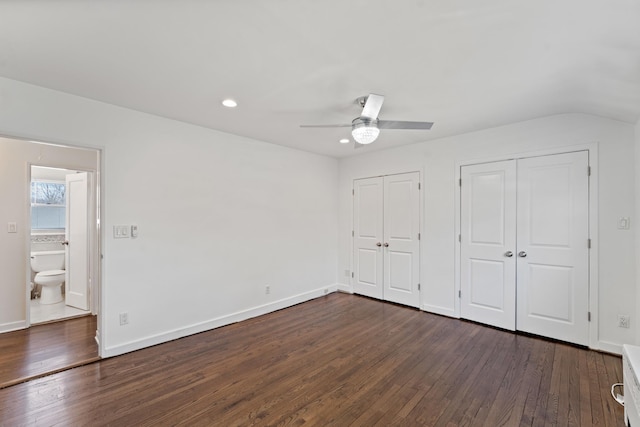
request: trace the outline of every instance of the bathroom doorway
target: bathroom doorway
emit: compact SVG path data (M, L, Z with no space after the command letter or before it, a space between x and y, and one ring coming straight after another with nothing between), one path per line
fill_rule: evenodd
M92 296L95 292L91 288L93 273L92 264L92 242L95 238L96 211L95 207L94 172L37 165L31 165L30 172L29 201L30 228L30 256L29 265L31 266L29 286L29 323L33 325L68 319L92 314L96 314Z
M23 139L0 135L0 194L2 201L0 217L6 225L5 232L0 240L1 264L4 277L0 282L0 348L11 349L11 355L0 358L0 387L73 367L93 360L100 356L101 302L101 282L100 193L102 151L96 148L64 145ZM31 314L32 294L31 282L34 277L31 266L31 251L56 249L66 255L66 246L62 244L66 239L66 212L61 211L63 204L59 195L51 194L46 202L42 197L32 203L42 211L32 235L32 204L31 195L32 167L49 168L49 172L59 169L63 173L55 176L40 176L34 171L34 178L48 179L66 185L66 175L87 172L88 237L88 245L83 251L90 256L87 267L88 285L88 310L81 310L88 315L72 318L63 313L62 321L40 322ZM52 185L50 191L62 190Z

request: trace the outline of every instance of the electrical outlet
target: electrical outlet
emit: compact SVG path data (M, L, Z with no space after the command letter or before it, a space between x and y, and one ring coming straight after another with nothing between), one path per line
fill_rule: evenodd
M630 326L630 316L626 315L618 315L618 327L623 328L629 328Z
M120 324L121 326L126 325L129 323L128 318L128 313L124 312L126 313L120 313L119 318Z
M13 222L9 222L7 228L8 233L17 233L17 223Z
M270 287L268 284L265 289L265 293L268 294L270 294Z
M618 229L621 229L626 230L630 229L630 218L628 217L623 217L618 219Z

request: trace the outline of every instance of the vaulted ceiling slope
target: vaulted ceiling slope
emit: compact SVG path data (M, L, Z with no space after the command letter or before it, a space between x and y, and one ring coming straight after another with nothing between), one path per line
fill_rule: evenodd
M640 118L640 0L546 0L525 2L508 0L474 1L372 0L224 0L210 1L194 0L80 1L13 0L0 2L0 76L235 134L336 157L443 137L558 113L586 113L634 123ZM325 129L302 129L299 124L348 123L362 112L353 100L370 92L386 95L380 116L384 119L436 122L431 131L400 130L384 131L374 144L354 152L352 144L338 144L339 138L350 137L349 128ZM237 109L225 109L219 102L229 96L239 102Z

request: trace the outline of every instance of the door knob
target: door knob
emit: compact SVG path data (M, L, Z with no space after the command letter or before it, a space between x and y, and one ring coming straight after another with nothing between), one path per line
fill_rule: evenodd
M511 257L513 256L513 252L512 251L508 251L503 254L507 257Z
M388 247L389 245L389 244L385 242L384 245L384 247Z
M520 251L518 254L519 257L526 257L527 255L528 254L524 251Z
M69 245L69 241L65 241L60 243L63 245Z
M381 247L383 245L379 242L377 242L376 245L377 247Z

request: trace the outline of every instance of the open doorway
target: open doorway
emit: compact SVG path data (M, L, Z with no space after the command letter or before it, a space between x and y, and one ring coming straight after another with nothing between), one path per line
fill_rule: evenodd
M96 198L92 193L93 172L32 165L29 193L30 205L30 257L29 262L31 269L29 288L29 308L31 325L39 324L92 314L91 305L91 246L92 224L96 224L91 200Z
M0 358L0 387L13 384L90 362L99 358L101 320L100 305L100 177L101 153L99 149L68 146L0 136L0 197L3 201L0 220L7 224L5 237L0 240L1 265L5 279L0 282L0 347L6 357ZM76 306L73 316L81 313L81 317L69 318L69 313L55 316L65 321L48 322L53 318L39 319L31 313L31 305L43 297L42 290L34 281L35 275L31 266L32 252L45 252L58 251L62 256L63 267L56 266L44 267L43 271L60 270L52 274L64 283L49 293L46 298L63 299L62 307ZM69 187L77 184L86 189L86 197L79 210L86 218L86 223L73 218L79 213L73 208L67 219L66 199L70 196L75 199L75 191ZM32 196L32 181L32 174L35 181L57 183L46 190L52 192L48 198ZM65 224L69 220L83 231L85 241L77 245L78 238L67 234L74 231ZM81 262L68 264L70 248L79 249ZM66 182L68 177L78 178L82 176L86 184L81 181ZM74 274L84 276L86 282L74 279ZM38 175L45 170L58 175ZM64 191L64 198L54 193ZM76 244L64 244L73 240Z

